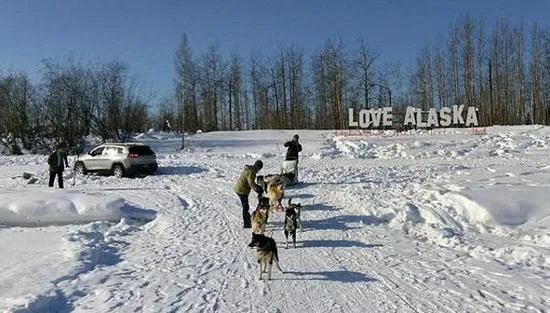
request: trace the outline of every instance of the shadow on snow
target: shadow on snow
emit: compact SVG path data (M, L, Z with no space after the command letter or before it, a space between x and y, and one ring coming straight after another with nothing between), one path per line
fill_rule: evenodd
M185 175L196 174L206 172L208 171L208 169L200 167L194 166L160 166L154 175Z
M379 218L373 216L357 215L343 215L341 216L336 216L320 220L308 220L304 221L304 228L314 229L321 230L349 230L361 228L364 225L376 225L386 222ZM351 226L348 224L355 224L358 226Z
M310 280L333 281L346 283L365 282L374 282L378 280L367 276L363 273L350 271L341 270L343 271L327 271L311 272L289 271L285 272L285 274L290 274L298 276L307 276L302 278L291 278L285 277L284 280Z
M303 211L337 211L342 209L337 207L321 203L317 203L315 204L309 204L305 206L304 205Z
M347 248L355 247L366 248L370 248L383 247L383 244L367 244L360 241L346 240L305 240L301 242L303 247L323 247L334 248L338 247L343 248L349 247Z

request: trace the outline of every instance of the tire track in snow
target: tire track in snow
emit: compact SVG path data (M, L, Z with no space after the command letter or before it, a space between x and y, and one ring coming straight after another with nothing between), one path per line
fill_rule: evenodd
M245 244L245 239L240 236L235 232L234 228L238 227L242 223L241 218L237 218L234 214L232 220L237 221L232 223L229 218L223 207L218 209L226 227L233 237L234 246L238 252L234 260L235 261L239 257L243 266L244 270L251 269L250 262L243 252L249 248ZM251 300L255 297L250 288L251 284L249 277L245 271L243 275L245 289L248 289L248 299ZM228 193L219 189L224 187L217 186L217 188L213 189L217 199L225 198ZM216 297L216 309L218 299L222 294L227 284L227 275ZM254 307L254 303L250 302L249 309L252 312L256 310ZM236 261L227 272L230 273L237 264ZM230 199L224 199L223 203L230 203ZM222 185L226 185L228 183L221 181Z
M212 311L215 312L218 310L218 303L220 296L223 292L226 286L230 273L235 272L235 268L237 264L237 258L241 257L244 249L241 245L239 248L238 241L239 243L238 237L235 233L233 229L229 224L228 218L222 208L217 208L220 209L221 214L220 214L224 222L225 227L227 228L233 238L233 243L235 247L239 250L231 262L231 266L229 267L221 285L221 286L214 299L214 303L212 305ZM250 282L245 278L247 286Z
M246 266L246 262L241 261L240 264L237 260L242 257L245 245L244 244L244 240L237 235L234 229L237 225L230 225L237 223L232 223L225 212L226 209L227 199L221 202L219 197L215 201L205 200L204 195L204 191L198 190L194 190L194 188L186 188L185 191L197 197L203 197L201 200L196 200L197 204L200 208L200 211L217 213L216 216L211 216L210 218L221 220L224 228L231 236L231 246L234 247L229 249L226 242L225 249L231 250L235 254L230 263L228 268L225 273L221 282L221 286L216 292L214 297L209 306L211 311L218 311L220 304L220 300L223 294L226 289L230 279L239 276L235 274L239 272L237 265L242 264ZM216 188L209 188L210 195L219 194ZM246 280L242 283L249 287L250 281L244 276L242 277ZM211 180L212 183L221 182L227 183L219 178L215 180ZM249 288L244 288L249 290L247 297L251 298L252 294Z

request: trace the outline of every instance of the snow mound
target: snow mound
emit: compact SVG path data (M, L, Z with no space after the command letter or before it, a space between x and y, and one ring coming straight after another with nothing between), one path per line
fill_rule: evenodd
M547 231L550 226L550 212L547 207L550 197L546 186L523 186L513 187L502 185L498 185L488 188L464 189L460 191L450 191L418 190L417 194L422 194L422 200L404 203L402 207L395 209L388 216L388 227L399 230L420 240L447 247L462 249L473 256L484 259L490 256L511 266L523 265L550 268L550 255L535 246L548 246L550 238ZM475 238L485 234L489 236L512 239L516 244L493 247L479 244ZM385 212L377 212L378 217Z
M176 139L177 140L181 140L182 135L176 132L169 132L171 133L164 132L160 132L150 131L146 133L140 133L133 136L131 137L135 140L144 141L152 140L155 141L172 140Z
M337 138L335 140L335 147L345 155L351 158L370 159L382 159L405 158L414 158L407 153L408 149L406 145L401 143L393 143L386 145L380 145L363 140L344 140Z
M122 198L109 194L92 195L75 192L64 192L40 190L25 191L2 193L0 199L0 224L11 226L37 226L55 224L62 224L85 223L96 221L119 221L124 218L144 220L153 220L156 215L156 211L137 208L129 204Z
M544 191L545 187L524 186L518 187L503 186L499 185L492 188L464 189L460 191L447 191L442 194L438 191L427 192L424 201L412 204L407 204L403 210L398 212L392 222L396 226L423 224L431 228L450 229L457 234L462 234L468 230L476 230L482 233L491 232L498 234L498 228L507 228L508 232L499 232L507 235L512 231L520 231L523 227L527 230L546 229L550 227L550 213L547 209L547 204L550 200L550 194Z
M455 203L458 208L462 207L470 218L503 226L533 226L546 228L550 227L550 212L547 208L550 201L550 195L547 191L547 187L543 186L530 186L526 185L513 187L503 185L500 185L489 188L484 188L464 190L460 194L450 193L446 195L446 198Z

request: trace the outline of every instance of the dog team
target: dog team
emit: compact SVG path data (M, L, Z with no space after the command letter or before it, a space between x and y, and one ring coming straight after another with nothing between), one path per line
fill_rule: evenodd
M274 261L280 271L284 273L279 263L279 258L276 243L274 239L265 235L266 226L268 221L269 215L275 211L281 211L285 213L284 227L283 231L286 239L286 248L288 248L289 237L296 249L296 231L298 227L302 230L301 213L301 203L292 203L292 199L288 200L286 209L282 203L285 193L286 186L298 183L298 155L302 150L298 135L294 135L292 140L284 143L284 147L287 147L287 153L280 174L274 174L262 176L256 174L263 168L263 162L259 160L255 161L253 165L246 165L240 174L235 185L234 190L240 200L242 208L243 228L252 230L252 239L248 246L256 248L260 272L259 277L262 281L263 274L267 272L267 280L271 279L271 269ZM258 194L258 204L255 210L250 215L249 195L253 189Z

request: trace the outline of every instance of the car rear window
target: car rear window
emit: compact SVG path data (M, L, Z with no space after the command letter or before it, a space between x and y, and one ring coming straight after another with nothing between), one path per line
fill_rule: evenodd
M149 146L133 146L129 147L129 153L135 153L139 155L153 155L154 153Z

